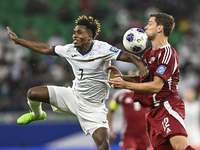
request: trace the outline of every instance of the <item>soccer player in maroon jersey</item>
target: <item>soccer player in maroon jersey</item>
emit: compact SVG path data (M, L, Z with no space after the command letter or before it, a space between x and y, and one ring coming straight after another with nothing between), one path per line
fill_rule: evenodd
M151 107L151 109L146 115L147 129L150 139L152 145L155 150L195 150L188 144L187 137L187 133L185 127L184 121L185 115L185 109L184 102L179 98L177 90L178 86L179 78L179 59L175 50L168 42L168 38L172 31L175 25L174 18L170 15L163 13L152 13L148 23L145 27L145 31L148 36L148 38L152 45L152 47L146 50L142 57L142 59L146 64L149 71L149 76L144 79L139 80L142 83L136 83L125 81L119 71L112 67L108 67L108 69L111 69L117 77L108 81L108 83L112 84L112 87L118 89L129 89L135 91L135 100L138 100L142 106L147 107Z
M110 130L110 138L112 139L116 139L116 134L114 130L113 129L113 124L112 126L113 120L113 116L115 112L119 105L121 105L123 109L123 124L121 132L121 140L119 144L120 148L123 150L150 150L150 145L146 130L145 115L147 111L148 108L145 108L141 106L138 102L134 102L133 97L134 93L130 90L124 89L116 91L113 95L112 99L109 106L110 106L109 112L108 114L108 118Z

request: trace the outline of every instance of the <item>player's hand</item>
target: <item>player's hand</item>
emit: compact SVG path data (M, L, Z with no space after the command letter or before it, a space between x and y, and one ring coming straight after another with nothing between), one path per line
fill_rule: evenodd
M14 44L17 44L16 40L18 39L17 35L8 27L7 28L7 32L10 36L10 37Z
M114 66L108 66L107 69L112 71L113 72L115 77L122 77L124 75Z
M112 88L117 89L125 89L126 85L126 83L121 77L117 77L113 79L111 79L108 81L106 82L110 83Z
M145 67L139 71L139 74L140 78L146 78L149 74L149 70Z

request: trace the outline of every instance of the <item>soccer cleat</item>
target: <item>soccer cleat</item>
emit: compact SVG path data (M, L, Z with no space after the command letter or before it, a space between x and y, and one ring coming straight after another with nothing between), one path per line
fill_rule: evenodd
M47 115L46 114L43 110L43 113L41 117L37 118L35 118L32 112L28 113L27 113L23 115L19 118L18 117L17 123L20 125L26 125L33 121L40 120L45 120Z

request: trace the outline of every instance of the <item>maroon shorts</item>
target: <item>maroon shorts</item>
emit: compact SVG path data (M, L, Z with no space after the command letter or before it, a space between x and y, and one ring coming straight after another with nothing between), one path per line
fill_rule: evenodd
M131 136L125 136L123 140L123 141L120 142L119 146L120 146L122 150L125 150L129 148L132 148L136 150L146 150L150 149L150 145L148 137L147 140L145 137L145 139L133 137Z
M151 143L154 149L159 146L163 144L165 142L169 141L169 137L172 135L183 135L187 136L187 133L185 127L184 121L183 121L185 117L185 108L184 103L182 100L178 101L169 100L162 103L160 103L159 107L157 107L153 109L146 114L147 126L147 132L148 132Z

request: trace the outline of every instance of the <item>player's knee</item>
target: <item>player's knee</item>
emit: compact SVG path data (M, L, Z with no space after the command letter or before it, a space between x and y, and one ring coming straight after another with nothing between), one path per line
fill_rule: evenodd
M92 136L98 148L98 150L110 150L109 142L108 129L103 127L99 128L94 132Z
M104 140L101 142L100 143L98 146L98 149L101 150L110 150L109 143L109 141L108 140Z
M96 144L98 148L98 150L110 150L109 142L108 138L96 137L95 140Z
M34 89L35 88L30 88L27 93L27 97L32 100L35 98L36 93Z

